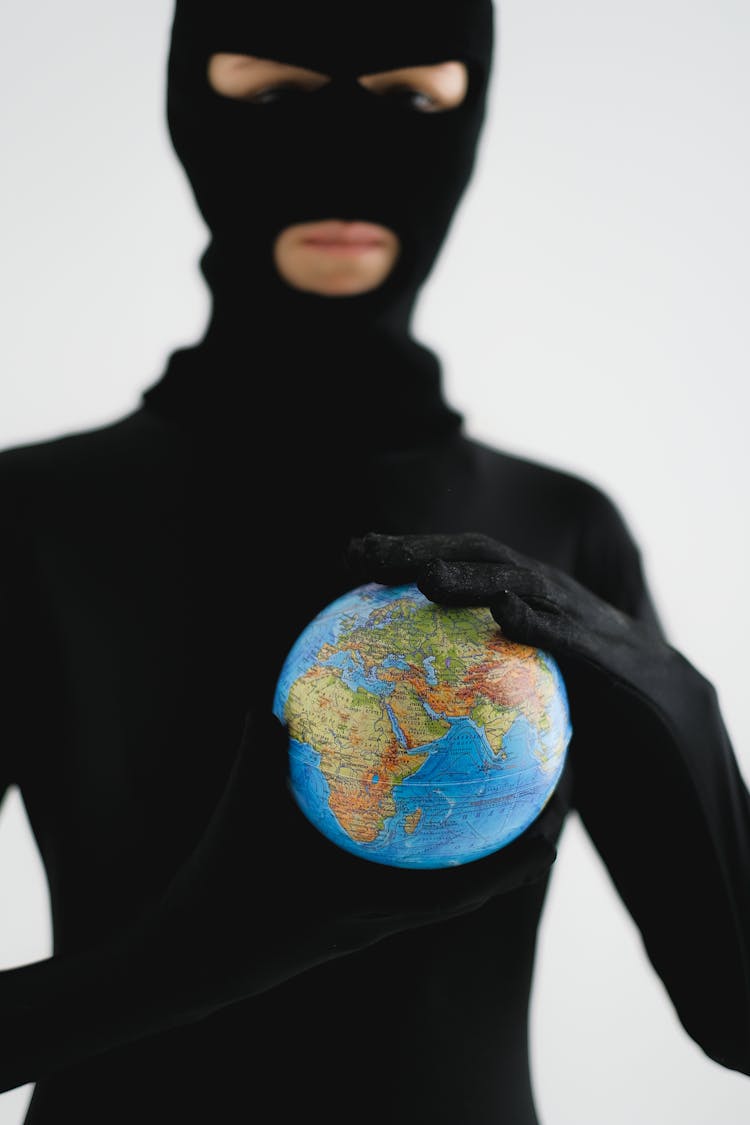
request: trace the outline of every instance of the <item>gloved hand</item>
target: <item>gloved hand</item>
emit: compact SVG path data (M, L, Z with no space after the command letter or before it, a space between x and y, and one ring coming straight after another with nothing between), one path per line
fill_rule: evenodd
M498 853L459 867L422 871L398 869L363 860L339 848L320 833L299 810L287 786L287 731L268 708L249 712L240 748L222 797L201 840L144 923L163 934L169 930L187 953L187 962L206 980L206 999L218 1005L259 993L314 965L366 947L395 933L443 921L479 907L491 898L543 878L556 858L555 841L561 821L552 802L548 813Z
M750 989L750 795L724 723L715 686L665 639L630 538L619 529L602 548L602 563L612 567L611 582L633 614L623 612L559 569L528 557L484 535L367 535L350 543L348 557L355 580L393 585L415 583L428 599L447 605L485 605L510 640L548 651L560 665L571 702L573 785L570 798L640 931L651 962L665 984L685 1027L711 1058L742 1073L750 1074ZM707 966L696 976L696 962Z
M265 991L317 965L364 948L398 932L437 923L477 909L492 898L543 878L556 858L555 843L563 815L552 799L535 824L497 853L457 868L425 871L394 869L357 858L334 845L311 825L297 807L286 785L287 733L269 707L249 711L237 756L221 797L196 847L177 871L164 892L156 896L129 925L98 946L0 973L0 1091L17 1087L122 1044L202 1019L219 1009Z
M651 704L658 696L660 679L672 676L679 654L667 643L656 624L637 620L603 600L568 574L548 564L534 560L485 535L472 533L395 536L372 533L351 541L346 558L357 581L399 585L413 582L428 599L443 605L486 606L509 640L546 650L559 661L567 686L585 684L587 688L617 685L638 693Z

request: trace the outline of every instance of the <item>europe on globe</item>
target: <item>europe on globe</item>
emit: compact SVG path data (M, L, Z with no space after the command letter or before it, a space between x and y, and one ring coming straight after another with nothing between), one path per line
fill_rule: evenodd
M487 608L441 606L428 600L415 585L389 587L371 583L348 592L321 611L300 634L286 657L275 689L274 712L288 730L289 783L294 800L311 823L331 841L361 858L401 868L437 868L464 864L497 851L519 836L542 813L562 772L572 732L566 687L555 659L545 651L509 641Z

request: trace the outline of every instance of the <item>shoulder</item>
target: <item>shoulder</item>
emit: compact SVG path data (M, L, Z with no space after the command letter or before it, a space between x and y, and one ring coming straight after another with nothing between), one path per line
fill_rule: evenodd
M565 545L566 570L582 584L610 603L635 615L654 614L646 604L648 598L642 552L622 503L611 490L591 477L553 464L474 442L474 456L479 459L484 479L504 482L498 492L505 502L521 509L525 524L543 527L543 537Z
M475 457L482 463L486 474L506 481L506 490L523 497L524 502L566 520L569 525L577 529L581 539L611 539L622 541L633 537L621 503L607 487L593 478L552 463L500 449L478 441L470 441Z
M16 517L22 519L30 510L38 515L81 504L89 497L92 503L109 492L116 493L121 481L147 480L157 459L167 461L171 455L171 446L158 422L151 413L140 409L96 427L65 432L48 438L17 443L0 449L0 521L6 523Z
M19 481L59 471L72 472L79 466L90 470L92 466L114 461L137 440L146 436L150 426L153 430L153 416L148 412L138 409L95 427L66 431L44 438L18 442L0 449L0 481Z

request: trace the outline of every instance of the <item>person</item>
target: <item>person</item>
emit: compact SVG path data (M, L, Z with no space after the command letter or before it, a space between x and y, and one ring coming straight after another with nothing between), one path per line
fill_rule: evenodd
M536 1125L527 1024L539 921L566 816L576 809L642 936L645 950L688 1035L721 1066L750 1075L750 800L710 681L668 642L648 588L640 548L614 501L592 481L476 441L443 394L441 360L412 334L413 313L473 172L491 76L496 21L490 0L328 0L241 4L176 0L169 57L167 110L171 136L211 235L201 266L212 296L210 321L200 341L176 350L133 412L105 425L5 449L0 453L5 711L1 784L18 784L47 874L53 923L53 956L0 972L0 1090L35 1082L26 1122L181 1122L323 1115L330 1121ZM547 806L522 834L491 856L448 869L412 872L361 860L328 841L300 814L286 784L286 735L270 708L281 663L306 624L338 595L365 581L416 584L436 603L486 606L511 640L546 649L559 660L568 691L574 732L563 773ZM625 788L635 753L648 762L649 784Z

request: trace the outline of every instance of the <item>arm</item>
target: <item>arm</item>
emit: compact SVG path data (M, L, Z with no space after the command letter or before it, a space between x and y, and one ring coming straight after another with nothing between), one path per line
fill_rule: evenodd
M503 852L460 868L420 872L391 869L360 860L333 845L310 825L296 807L285 786L287 735L268 707L249 717L228 783L201 840L165 890L137 919L99 946L65 954L0 973L0 1091L20 1086L129 1042L200 1020L225 1006L267 991L314 967L365 948L397 932L435 923L477 908L493 896L544 877L555 857L556 813L512 842Z
M19 773L16 755L22 740L22 722L20 702L20 666L23 661L21 596L23 585L22 537L20 531L19 504L10 494L10 489L3 488L0 494L0 697L2 701L3 729L0 738L0 809L5 795L10 786L19 782Z
M437 603L486 605L510 640L547 650L558 659L568 689L572 724L573 804L641 933L648 956L667 989L682 1024L707 1055L725 1067L750 1075L750 797L728 737L713 685L667 642L644 579L639 550L613 503L593 488L574 577L482 535L390 537L371 534L351 545L351 559L362 580L392 583L416 581L423 593Z
M14 748L17 744L16 727L10 715L4 717L3 731L0 741L0 811L2 810L3 800L8 789L16 780L16 771L13 753ZM3 638L3 650L0 656L0 684L2 684L2 700L4 709L12 706L14 695L10 687L13 670L7 649L8 627L8 616L4 602L4 589L0 588L0 634Z
M601 497L593 517L582 529L579 570L583 582L650 630L664 656L594 697L595 706L577 708L573 802L622 899L637 925L648 957L663 982L684 1029L714 1062L750 1075L750 797L727 732L715 687L667 642L643 573L641 554L617 509ZM603 801L602 794L620 792L633 782L627 800ZM638 770L642 782L636 785L634 771Z

